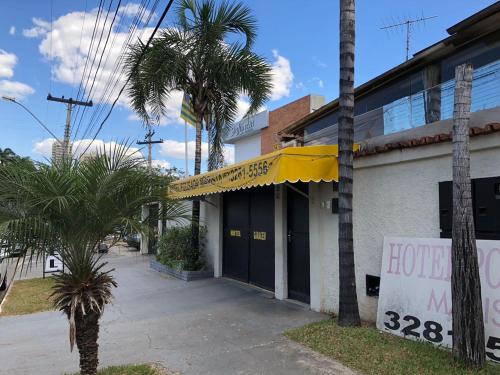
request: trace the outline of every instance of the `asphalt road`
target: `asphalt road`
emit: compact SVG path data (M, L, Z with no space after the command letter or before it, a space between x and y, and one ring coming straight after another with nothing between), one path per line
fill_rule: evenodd
M284 338L281 332L292 327L296 327L325 318L322 314L315 313L302 306L275 300L268 294L223 278L186 282L166 277L150 269L148 256L119 256L113 253L107 257L110 267L116 268L115 273L119 286L115 291L115 303L107 308L101 322L100 347L100 365L152 362L159 362L167 368L187 374L352 374L349 370L336 363L316 355ZM0 318L0 374L59 374L78 371L78 352L69 353L68 321L58 312L43 312L25 316Z

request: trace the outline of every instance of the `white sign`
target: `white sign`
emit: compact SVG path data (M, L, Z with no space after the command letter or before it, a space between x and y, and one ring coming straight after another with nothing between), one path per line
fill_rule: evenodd
M252 116L243 119L239 122L233 125L228 132L224 140L226 143L230 143L238 139L255 133L259 130L263 128L268 127L269 123L269 111L264 111Z
M437 345L452 347L451 256L451 239L399 238L385 237L384 242L381 276L380 293L378 305L377 326L380 330L407 338L427 341ZM486 345L486 353L489 360L500 362L500 241L477 240L481 283Z
M62 271L63 269L63 264L58 253L54 253L54 255L49 255L46 257L45 266L45 272L49 273L53 272Z

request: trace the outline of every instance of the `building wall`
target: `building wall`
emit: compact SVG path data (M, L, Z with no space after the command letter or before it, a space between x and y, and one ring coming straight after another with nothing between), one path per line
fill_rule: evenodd
M261 130L261 155L275 151L275 145L280 143L280 139L277 135L278 132L310 113L324 104L324 97L317 95L308 95L295 101L281 107L269 113L269 127Z
M239 140L234 142L235 152L235 161L236 163L252 158L260 156L261 146L261 136L260 131L259 133L249 136L242 138Z
M452 143L441 143L355 159L353 203L354 243L358 300L362 319L375 321L378 298L366 296L365 278L366 274L380 276L383 236L421 237L440 238L438 182L452 180ZM338 312L338 215L332 214L330 209L321 208L321 202L329 200L333 197L332 183L310 184L310 189L311 291L311 308L320 311ZM500 163L498 163L500 152L500 133L471 138L471 178L500 176Z

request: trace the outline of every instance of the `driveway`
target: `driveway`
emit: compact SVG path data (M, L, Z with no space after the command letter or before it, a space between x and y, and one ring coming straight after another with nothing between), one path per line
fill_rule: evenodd
M302 306L275 300L268 294L229 280L215 279L187 282L166 277L149 269L149 258L142 256L121 256L113 254L106 257L111 266L116 268L115 275L119 285L115 292L115 304L108 307L101 322L100 347L100 366L117 364L151 362L159 362L167 368L187 374L346 374L350 372L333 362L316 355L284 338L281 333L290 327L295 327L326 318L321 314L312 312ZM58 312L44 312L25 316L0 318L0 374L58 374L77 371L78 358L77 351L70 353L69 349L67 320Z

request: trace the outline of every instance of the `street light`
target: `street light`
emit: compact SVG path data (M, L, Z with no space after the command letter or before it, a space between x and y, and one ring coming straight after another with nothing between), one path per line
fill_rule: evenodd
M20 106L30 114L47 132L54 138L59 142L61 142L55 134L44 124L42 122L38 117L25 106L21 103L17 101L16 100L15 98L6 96L2 96L2 99L16 104Z

